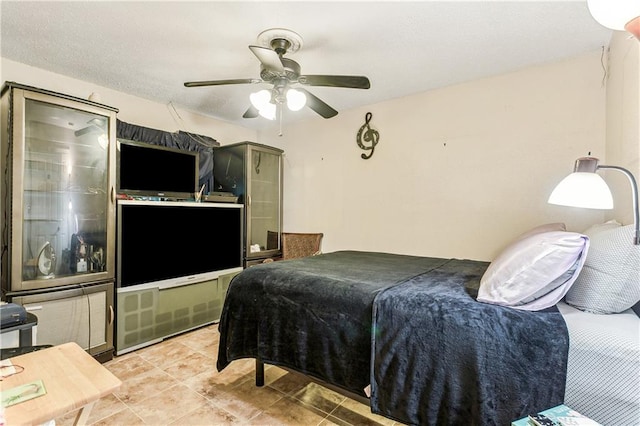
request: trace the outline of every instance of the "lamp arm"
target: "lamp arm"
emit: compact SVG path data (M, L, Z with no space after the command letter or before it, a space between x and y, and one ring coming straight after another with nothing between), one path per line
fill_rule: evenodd
M628 170L624 168L616 166L598 165L596 169L611 169L619 171L626 175L631 185L632 189L632 197L634 213L634 220L635 230L634 245L640 245L640 215L638 201L638 190L637 186L636 181L632 173Z

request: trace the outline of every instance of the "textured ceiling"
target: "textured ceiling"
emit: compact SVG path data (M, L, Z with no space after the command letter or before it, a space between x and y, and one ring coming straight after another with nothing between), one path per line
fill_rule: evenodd
M369 90L317 87L306 88L337 110L341 111L542 63L551 62L596 50L608 44L612 32L595 22L588 12L586 1L557 1L413 1L366 2L260 1L205 2L167 1L126 2L1 1L1 56L9 59L155 101L180 107L222 120L257 129L266 124L264 118L243 119L242 115L249 106L248 95L266 84L184 88L185 81L259 77L259 62L248 48L262 31L271 28L287 28L296 32L304 39L300 51L285 56L299 62L303 74L367 75L372 83ZM304 118L324 119L306 108L298 113L286 112L287 121Z

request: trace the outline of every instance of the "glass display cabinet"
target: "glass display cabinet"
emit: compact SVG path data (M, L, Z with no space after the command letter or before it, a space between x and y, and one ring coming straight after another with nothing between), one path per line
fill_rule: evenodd
M115 150L115 110L86 101L82 101L8 82L3 91L2 171L3 175L2 198L3 205L2 242L8 253L2 253L2 282L9 282L9 291L22 291L82 283L114 280L114 220L115 216L114 189L115 166L113 161Z
M251 142L241 142L214 148L214 185L215 191L232 193L238 197L238 202L243 203L245 207L244 242L244 267L261 262L268 258L276 258L281 256L282 207L282 157L283 151L277 148Z
M46 306L67 306L56 310L56 315L43 315L38 326L45 330L61 328L78 328L77 339L54 333L43 333L41 337L50 335L51 341L38 341L43 344L59 344L74 339L92 354L112 350L113 292L115 264L115 163L116 109L98 103L8 81L1 89L0 171L3 175L0 190L0 244L2 248L0 268L3 294L8 301L31 303L36 310ZM100 342L87 342L82 336L96 334L85 328L97 326L102 330ZM84 306L84 298L89 300L91 308L87 315L75 315L73 305ZM97 296L105 303L94 303Z

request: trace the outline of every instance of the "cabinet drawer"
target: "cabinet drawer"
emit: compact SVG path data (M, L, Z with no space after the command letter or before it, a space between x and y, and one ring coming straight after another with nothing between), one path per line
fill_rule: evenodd
M34 294L12 297L12 302L22 304L28 312L33 313L38 319L38 323L34 330L33 341L40 345L48 344L57 345L73 341L93 355L113 350L113 283L108 283Z

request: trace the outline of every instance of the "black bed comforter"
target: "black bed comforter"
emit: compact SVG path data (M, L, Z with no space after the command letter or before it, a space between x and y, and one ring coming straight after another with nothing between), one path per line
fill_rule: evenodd
M539 312L527 312L476 302L474 296L480 279L489 263L464 260L431 258L367 252L343 251L307 258L272 263L246 269L233 280L228 291L220 323L220 342L217 366L220 371L235 359L251 357L296 370L361 395L367 385L371 385L371 411L408 424L509 425L511 420L563 403L569 335L561 315L555 308Z

